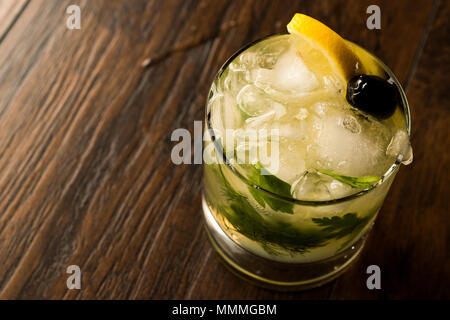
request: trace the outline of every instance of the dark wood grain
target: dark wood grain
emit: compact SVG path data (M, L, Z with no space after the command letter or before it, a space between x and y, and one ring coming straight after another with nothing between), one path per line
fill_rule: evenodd
M23 11L29 3L29 0L18 0L16 1L0 1L0 42L6 36L9 31L14 25L17 20L21 15Z
M0 298L81 299L135 299L210 298L257 299L449 297L448 242L448 192L445 188L449 179L448 96L448 2L442 1L227 1L130 1L108 0L82 1L32 0L9 6L14 9L0 12L0 74ZM179 128L193 129L193 120L203 120L205 99L214 74L223 62L242 45L266 35L282 31L294 12L304 12L324 21L346 38L362 45L382 58L407 86L413 117L414 165L401 170L384 205L363 255L345 275L325 286L304 292L284 293L258 288L239 279L221 264L206 239L201 220L201 187L202 169L200 165L175 166L170 160L172 130ZM380 264L383 274L383 290L375 292L365 289L365 268L370 264ZM366 7L376 3L382 8L382 29L374 31L365 28ZM65 9L70 4L79 4L82 12L82 30L67 30ZM80 265L82 272L82 290L67 290L65 268L72 264Z
M412 113L412 143L414 147L414 161L410 166L400 170L393 187L386 199L381 213L377 220L371 237L359 262L352 271L346 274L338 281L332 297L341 299L374 298L398 299L405 298L450 298L450 275L449 232L450 228L449 209L449 192L446 186L450 181L450 139L449 135L450 115L450 94L448 82L450 71L450 26L448 19L450 12L449 2L437 2L432 14L426 42L413 73L411 82L407 89L407 94ZM378 264L385 275L381 291L368 291L363 283L354 282L355 278L364 276L366 265ZM352 285L352 290L347 289Z

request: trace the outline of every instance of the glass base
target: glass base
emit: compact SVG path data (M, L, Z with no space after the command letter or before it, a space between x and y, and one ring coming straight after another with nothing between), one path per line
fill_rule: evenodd
M255 255L242 247L231 239L222 229L216 221L204 197L202 201L206 229L210 240L213 246L221 258L233 273L257 285L264 287L283 291L298 290L304 290L322 285L336 278L344 272L351 263L358 256L364 245L367 233L360 239L346 250L330 258L310 263L285 263L274 261Z

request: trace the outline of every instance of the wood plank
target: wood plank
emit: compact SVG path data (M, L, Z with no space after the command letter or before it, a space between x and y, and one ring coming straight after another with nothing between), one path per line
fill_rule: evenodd
M14 1L8 0L1 0L0 3L0 42L5 38L8 32L13 26L24 10L28 4L30 0L18 0Z
M449 194L447 185L450 180L450 158L448 150L450 149L449 127L450 119L450 95L447 78L450 73L450 24L448 20L450 13L450 4L446 1L439 1L430 17L432 24L424 49L407 91L412 117L412 143L414 150L414 161L410 166L401 168L379 215L362 257L353 270L338 280L332 297L338 299L391 299L448 298L450 294L450 257L448 253L450 222L448 218L449 208ZM363 282L355 282L355 278L367 279L366 268L372 264L377 264L381 268L382 290L368 290Z
M145 242L132 252L136 256L144 249L157 231L171 199L162 191L165 185L177 183L176 172L168 171L166 153L162 152L166 133L155 124L159 106L165 101L168 88L173 84L180 66L169 71L160 66L156 76L149 69L144 80L152 77L160 86L154 90L166 90L141 104L135 104L133 92L144 72L139 62L147 57L146 47L164 48L166 39L164 32L149 39L151 30L141 30L140 39L132 34L141 21L137 16L148 21L159 5L169 20L175 12L169 10L161 3L136 2L134 7L123 8L121 1L89 2L89 8L82 8L84 24L89 27L79 32L66 30L63 12L68 3L58 2L32 2L17 26L18 39L14 43L9 36L3 44L2 60L9 60L9 65L1 63L2 86L2 135L1 221L2 255L2 297L61 297L68 292L65 286L65 267L70 264L79 264L83 270L86 287L82 294L93 295L97 291L112 264L120 262L116 255L121 255L124 263L139 266L139 259L123 256L139 224L140 230L138 239ZM173 119L176 110L166 107L166 110ZM125 272L116 274L111 272L111 276L127 277ZM29 20L37 22L29 28Z
M65 25L65 9L71 1L37 0L30 3L0 45L0 210L0 298L109 298L287 298L326 298L331 294L333 284L314 290L297 293L277 293L244 283L220 265L206 239L201 221L201 165L174 166L170 160L170 133L177 128L187 128L193 133L193 121L203 119L205 99L212 79L220 65L243 44L269 34L282 31L294 12L301 11L323 20L344 36L372 50L387 62L402 81L406 81L421 39L432 5L429 1L376 2L382 7L383 26L379 32L365 29L365 8L373 1L292 1L287 9L283 1L139 1L98 0L81 2L82 30L68 30ZM65 267L72 264L80 265L83 273L82 291L67 291ZM406 45L397 44L398 35ZM415 20L415 30L407 24Z

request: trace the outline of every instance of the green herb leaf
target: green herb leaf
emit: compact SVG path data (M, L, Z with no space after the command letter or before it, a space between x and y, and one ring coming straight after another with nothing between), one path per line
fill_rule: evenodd
M218 165L213 169L219 169L214 171L223 183L222 191L227 201L217 204L217 212L232 225L234 230L246 237L259 243L267 253L275 255L287 252L301 254L309 251L314 248L325 246L331 241L344 238L345 240L339 249L346 248L348 244L354 240L357 235L367 226L375 213L375 211L362 218L358 217L356 213L348 213L343 216L338 216L319 218L313 218L312 221L316 227L306 229L283 221L275 216L268 218L264 217L253 205L246 196L236 191L226 179L222 171L223 166ZM258 190L253 188L252 196L262 205L269 204L266 199L268 195ZM260 170L260 165L255 165L254 169Z
M236 231L248 238L257 242L270 254L279 254L280 250L296 253L302 253L306 252L310 249L324 245L327 240L320 233L308 232L302 232L290 224L280 222L276 220L266 220L260 214L251 204L245 196L231 192L229 199L229 205L223 206L219 208L219 212L231 223Z
M368 189L373 187L373 184L381 179L381 177L373 175L369 175L360 177L356 177L346 176L340 175L328 170L321 169L317 169L315 170L321 173L332 177L337 180L349 185L354 188Z
M250 169L248 175L249 180L257 186L279 195L287 197L292 197L290 192L291 186L287 183L273 175L268 173L259 163L253 165L249 165ZM258 190L250 186L249 191L258 203L264 207L263 203L267 203L269 207L276 211L279 211L292 214L293 212L293 203L284 200L278 199L260 190Z
M324 218L313 218L312 221L323 228L322 231L328 233L327 238L335 238L339 239L352 233L357 230L359 226L363 225L367 222L365 218L358 218L355 213L348 213L341 217L339 216L334 216L331 218L326 217Z
M261 244L264 249L270 254L279 254L281 250L293 253L303 253L307 252L311 249L323 246L333 239L340 239L348 236L349 238L339 249L346 247L348 243L354 239L370 220L372 215L362 218L357 217L356 213L348 213L342 217L338 216L334 216L330 218L313 218L312 221L322 228L319 229L301 230L294 225L280 221L276 219L264 219L258 211L251 204L246 197L234 191L226 190L230 203L219 208L219 212L232 224L236 231L248 238Z
M254 188L255 187L249 186L248 189L250 193L253 197L258 203L260 205L263 207L265 207L265 200L263 196L262 197L261 192L257 192L259 191Z

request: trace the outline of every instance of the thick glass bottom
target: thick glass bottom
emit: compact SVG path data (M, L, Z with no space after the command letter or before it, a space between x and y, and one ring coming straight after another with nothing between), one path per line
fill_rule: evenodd
M308 263L284 263L267 259L256 255L245 249L230 238L222 229L216 221L206 201L203 196L202 204L207 232L210 240L216 251L229 269L239 276L257 285L264 287L283 291L296 290L303 290L322 285L334 279L343 273L351 263L358 256L364 245L366 237L365 235L350 247L337 255L324 260Z

